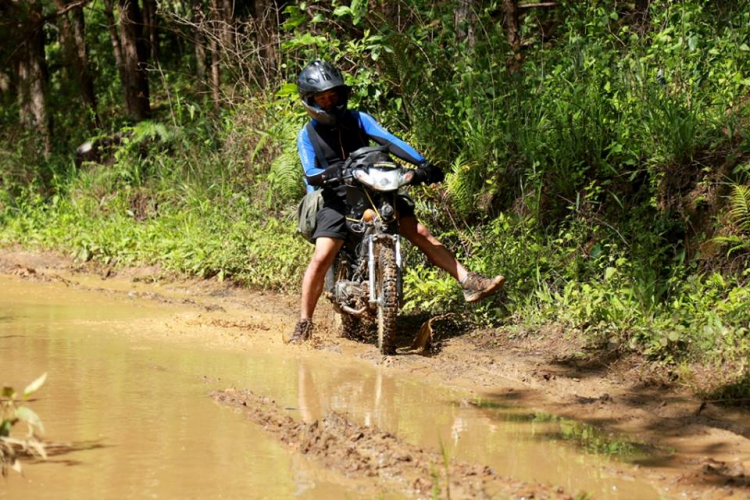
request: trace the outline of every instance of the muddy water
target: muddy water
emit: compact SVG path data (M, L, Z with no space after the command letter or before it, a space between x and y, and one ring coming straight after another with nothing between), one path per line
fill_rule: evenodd
M221 348L196 336L172 337L163 333L184 310L146 300L121 300L99 293L69 289L59 284L30 283L0 277L0 381L20 388L45 371L50 376L33 407L43 419L49 440L67 443L46 463L26 464L25 477L11 476L0 489L0 498L58 498L64 497L139 498L370 498L374 490L327 472L269 439L265 432L205 396L209 389L237 386L274 398L297 418L311 421L335 409L358 423L380 427L426 449L443 449L449 458L487 464L499 474L533 482L546 482L564 487L570 493L587 492L600 499L660 499L659 491L638 479L632 468L620 459L584 450L580 447L624 453L627 460L643 458L631 445L607 441L586 428L494 401L477 401L461 391L430 386L416 378L392 377L387 370L330 353L280 349L277 343L261 338L249 340L245 351Z
M18 390L46 371L49 377L32 406L42 419L48 439L58 444L48 462L24 464L24 478L12 472L5 481L0 478L0 499L124 498L370 498L344 479L331 476L303 458L297 457L265 435L264 430L251 425L205 396L214 385L203 379L203 374L223 375L225 362L230 365L226 371L239 380L257 370L251 359L181 347L173 343L149 340L137 330L150 331L152 322L166 319L176 312L174 308L156 307L146 301L133 303L66 289L57 285L20 283L0 279L0 383L12 385Z

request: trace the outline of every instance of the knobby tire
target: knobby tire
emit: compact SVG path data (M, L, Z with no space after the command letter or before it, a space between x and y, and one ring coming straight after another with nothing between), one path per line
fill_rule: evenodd
M378 346L381 353L385 355L395 354L396 350L395 338L396 334L396 326L399 306L398 293L398 272L395 255L395 250L393 246L379 243L377 253L378 259L376 265L376 293L380 302L377 313L378 339Z

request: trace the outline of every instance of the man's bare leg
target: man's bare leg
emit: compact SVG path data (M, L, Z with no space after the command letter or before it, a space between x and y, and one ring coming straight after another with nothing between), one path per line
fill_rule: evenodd
M344 241L332 238L321 237L316 239L314 253L304 275L302 285L300 319L297 323L293 332L286 342L291 343L297 343L309 340L312 333L312 318L318 301L323 289L326 273L331 266Z
M305 273L302 284L301 310L300 319L311 319L324 286L325 274L331 266L340 248L341 248L345 240L324 237L316 238L314 253Z
M436 239L424 225L418 222L415 216L409 216L401 219L400 224L400 233L422 251L433 264L447 272L462 285L465 302L475 302L493 293L503 286L505 279L501 274L490 279L475 273L470 273L440 241Z
M410 216L400 219L400 234L422 251L433 264L447 272L460 283L465 279L468 273L466 269L444 245L432 235L427 227L417 221L416 217Z

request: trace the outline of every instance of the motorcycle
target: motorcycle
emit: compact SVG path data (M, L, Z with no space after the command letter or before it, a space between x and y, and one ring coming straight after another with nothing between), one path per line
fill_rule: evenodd
M324 288L326 297L333 303L334 310L340 316L342 335L351 337L369 323L377 323L377 341L379 350L385 355L394 354L397 319L402 300L402 283L403 265L396 200L400 189L413 181L414 170L401 167L391 159L385 146L360 148L352 153L341 168L342 176L337 180L346 186L346 221L348 236L326 276Z

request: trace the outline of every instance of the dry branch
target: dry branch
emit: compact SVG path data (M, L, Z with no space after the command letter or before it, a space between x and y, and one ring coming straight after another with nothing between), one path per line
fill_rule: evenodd
M555 7L558 5L557 2L542 2L538 3L534 3L520 4L518 6L519 9L536 8L542 8Z

